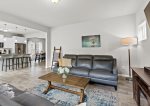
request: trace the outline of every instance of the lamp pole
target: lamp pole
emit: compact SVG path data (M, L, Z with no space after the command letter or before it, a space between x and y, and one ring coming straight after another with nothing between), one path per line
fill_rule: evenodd
M131 70L131 66L130 53L130 46L128 49L128 54L129 66L129 77L131 77L131 71L130 68Z
M135 37L125 37L127 38L122 38L121 40L121 44L127 46L128 46L128 55L129 69L129 78L127 78L129 81L132 80L131 75L131 62L130 55L131 57L130 52L131 48L129 48L133 45L137 45L138 41L137 43L137 38Z

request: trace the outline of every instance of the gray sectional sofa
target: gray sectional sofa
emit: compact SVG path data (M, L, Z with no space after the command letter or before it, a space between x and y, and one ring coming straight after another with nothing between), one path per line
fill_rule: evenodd
M115 87L115 88L117 91L118 76L117 63L115 58L112 57L114 56L106 55L77 55L71 54L67 54L63 56L65 57L63 58L67 58L72 60L72 68L70 70L70 74L76 75L79 76L86 77L90 78L91 83L92 82L104 84L110 85Z
M2 86L4 84L0 84L0 106L59 106L61 105L56 105L45 99L41 97L35 95L28 92L25 92L18 89L13 86L8 84L9 89L10 87L11 92L15 92L14 93L15 97L12 98L5 94L8 94L5 92L10 92L9 90L7 91L4 90Z
M4 95L2 95L4 94L0 95L0 106L56 106L54 104L47 100L43 98L32 94L24 93L22 94L21 94L18 96L11 99L10 99Z

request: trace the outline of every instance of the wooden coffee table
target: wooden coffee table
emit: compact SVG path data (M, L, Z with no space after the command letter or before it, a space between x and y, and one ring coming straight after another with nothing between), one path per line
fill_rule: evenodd
M71 93L75 94L80 96L80 102L78 103L82 103L83 101L84 94L84 90L89 82L90 79L88 78L81 77L70 75L69 74L65 80L61 77L63 76L56 73L52 72L50 73L49 73L43 76L42 76L38 78L44 80L48 81L48 85L46 89L43 93L44 93L46 94L49 90L54 89L56 89ZM54 84L53 86L51 82L62 84L68 86L74 87L80 89L80 92L75 91L71 90L56 86L56 84L54 87Z

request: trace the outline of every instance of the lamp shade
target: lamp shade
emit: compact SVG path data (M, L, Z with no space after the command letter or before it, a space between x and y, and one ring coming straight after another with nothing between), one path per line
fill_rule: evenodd
M126 46L135 45L137 44L137 38L135 37L125 37L127 38L122 38L121 40L121 44Z

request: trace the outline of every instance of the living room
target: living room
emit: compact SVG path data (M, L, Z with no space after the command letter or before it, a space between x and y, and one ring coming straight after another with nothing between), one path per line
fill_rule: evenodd
M0 71L0 105L5 106L9 106L6 102L1 104L1 101L8 99L7 103L14 104L14 106L47 106L46 104L62 106L75 106L79 105L84 106L150 106L149 97L149 84L150 78L147 77L148 73L146 75L138 72L145 72L141 69L145 67L149 67L149 52L150 54L149 45L150 43L149 38L150 34L149 21L149 5L148 7L149 0L130 0L122 1L118 0L114 1L104 0L83 0L79 1L69 0L52 0L38 1L34 0L28 1L22 1L16 0L10 1L6 0L4 1L0 1L0 21L8 22L6 28L11 24L15 24L21 28L30 30L31 29L38 31L37 33L29 33L24 34L25 40L29 40L34 41L38 38L46 40L42 41L45 48L38 51L45 51L45 61L40 64L32 60L31 67L19 68L14 70L10 69L6 71ZM58 62L55 70L53 68L53 61L55 53L55 49L59 51L59 54L56 62ZM77 88L82 92L73 91L73 90ZM6 89L14 89L18 91L16 92ZM64 74L62 74L62 70L66 70ZM107 69L108 73L102 72ZM0 37L0 41L5 39ZM66 89L70 86L74 88ZM101 72L96 70L103 69ZM32 58L31 52L28 52ZM64 62L69 64L60 64ZM58 50L61 46L61 51ZM143 79L141 81L136 79ZM61 73L61 75L55 73ZM67 74L67 76L62 76Z

